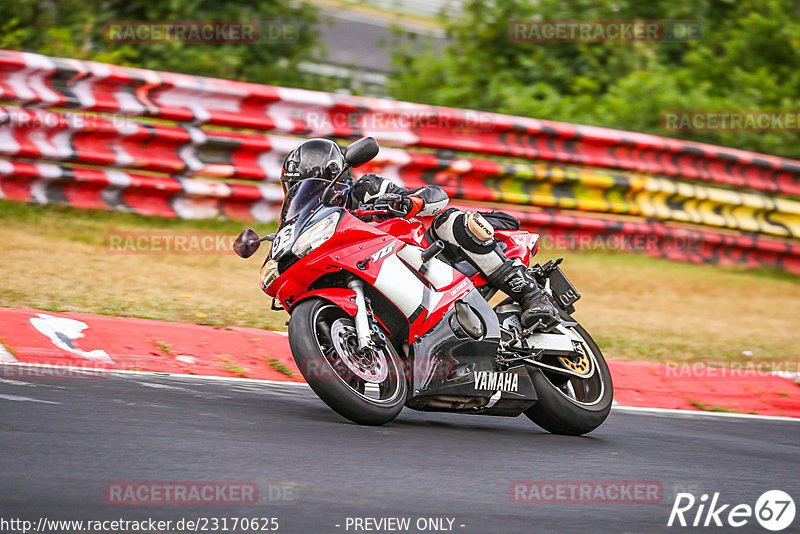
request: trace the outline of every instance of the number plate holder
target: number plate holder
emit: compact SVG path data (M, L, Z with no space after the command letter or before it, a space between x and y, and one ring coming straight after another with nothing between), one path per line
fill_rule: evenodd
M559 267L555 267L548 275L550 282L550 287L554 300L564 309L571 313L574 309L572 305L580 299L581 295Z

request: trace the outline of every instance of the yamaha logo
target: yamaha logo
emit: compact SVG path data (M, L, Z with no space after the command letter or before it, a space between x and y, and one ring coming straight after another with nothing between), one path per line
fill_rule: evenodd
M504 373L488 371L474 371L475 389L483 390L498 391L517 392L519 385L519 375L516 373Z

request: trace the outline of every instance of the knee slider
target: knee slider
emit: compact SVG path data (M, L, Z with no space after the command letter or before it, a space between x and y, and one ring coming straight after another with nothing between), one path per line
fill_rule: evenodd
M452 233L457 245L470 252L476 254L488 254L495 250L496 246L490 224L485 223L489 231L476 225L471 225L469 221L472 214L459 213L454 219L452 227ZM480 238L476 234L480 234Z
M466 226L469 231L476 239L482 243L490 241L494 236L494 227L479 213L470 213L466 218Z

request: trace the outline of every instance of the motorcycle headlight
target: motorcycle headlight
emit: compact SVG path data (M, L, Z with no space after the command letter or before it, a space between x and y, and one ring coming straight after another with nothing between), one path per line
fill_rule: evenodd
M340 218L340 213L336 212L328 216L316 223L297 238L292 247L292 253L298 257L302 257L312 250L320 246L334 234L337 224Z
M259 278L261 289L265 292L271 284L279 277L278 268L278 263L273 259L269 259L261 269Z

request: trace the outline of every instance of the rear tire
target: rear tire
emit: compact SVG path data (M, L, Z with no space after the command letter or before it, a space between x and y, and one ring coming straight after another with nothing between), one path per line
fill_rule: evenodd
M547 372L533 366L528 366L539 400L523 413L534 422L551 433L569 435L580 435L588 433L600 426L606 419L611 409L613 397L613 388L610 372L599 348L584 328L577 324L574 329L583 339L591 351L596 365L595 373L601 381L601 390L595 392L596 399L592 398L582 402L574 398L575 388L584 386L588 389L589 384L582 384L581 379L575 378L568 383L563 375ZM570 396L569 391L574 395Z
M407 387L403 371L403 363L391 343L387 342L381 352L388 370L386 378L378 384L367 382L355 375L347 366L333 341L332 324L339 322L338 330L354 328L352 320L346 313L329 301L313 298L299 303L293 308L289 324L289 341L292 353L300 371L314 392L332 409L344 417L358 424L367 425L381 425L393 420L403 408L407 395ZM374 398L368 395L367 388Z

